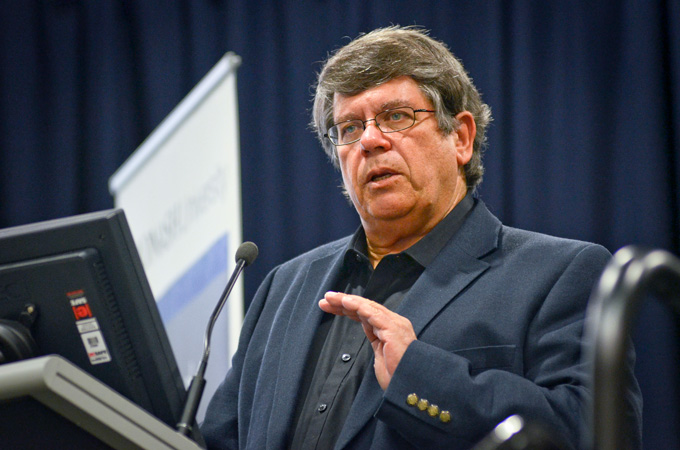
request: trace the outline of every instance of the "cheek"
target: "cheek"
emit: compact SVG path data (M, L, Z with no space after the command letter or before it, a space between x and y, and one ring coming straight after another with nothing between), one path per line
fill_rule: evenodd
M411 172L411 177L412 183L417 190L435 187L436 188L445 185L456 176L457 163L454 154L447 152L435 152L412 161L409 165Z
M354 184L356 178L356 174L357 170L355 166L355 162L350 159L346 153L339 155L339 162L340 170L343 182L346 189L350 190Z

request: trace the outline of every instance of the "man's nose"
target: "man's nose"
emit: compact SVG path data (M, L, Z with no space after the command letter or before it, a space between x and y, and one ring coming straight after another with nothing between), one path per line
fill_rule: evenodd
M363 132L360 141L362 150L366 152L381 148L384 149L390 145L389 141L385 138L385 134L379 128L375 119L370 119L365 122Z

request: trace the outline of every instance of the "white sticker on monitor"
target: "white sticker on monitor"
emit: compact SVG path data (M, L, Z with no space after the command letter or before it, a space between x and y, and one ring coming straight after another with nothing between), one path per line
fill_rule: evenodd
M78 330L81 334L94 331L99 329L98 323L95 317L90 319L80 320L76 322L76 327L77 325Z
M91 364L94 365L111 361L110 354L106 345L101 331L98 330L94 331L88 332L80 334L82 339Z

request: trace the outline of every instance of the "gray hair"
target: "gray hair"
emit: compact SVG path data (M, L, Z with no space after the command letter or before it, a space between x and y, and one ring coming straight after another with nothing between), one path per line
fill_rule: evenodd
M449 50L445 44L430 37L427 31L417 27L392 26L375 30L360 36L329 56L318 76L314 100L312 125L325 151L335 166L339 167L336 147L324 136L333 124L333 101L335 93L352 96L401 76L408 76L415 80L425 96L434 106L440 130L446 135L456 130L459 124L454 116L463 111L469 111L474 117L477 131L473 145L473 156L464 169L468 191L473 192L482 180L484 169L482 162L482 155L486 146L486 129L492 119L490 107L482 102L480 94L460 62Z

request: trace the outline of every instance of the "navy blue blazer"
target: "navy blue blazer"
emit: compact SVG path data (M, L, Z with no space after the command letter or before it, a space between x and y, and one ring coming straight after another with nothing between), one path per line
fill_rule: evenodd
M611 256L607 250L595 244L557 238L503 226L478 199L461 228L408 292L397 312L410 319L418 338L409 346L386 391L381 390L372 369L368 369L335 448L385 449L430 448L465 449L474 445L503 420L514 413L541 420L576 445L583 429L582 410L587 393L581 359L581 338L585 309L591 290ZM287 444L308 351L323 314L317 303L337 280L349 237L320 247L275 268L265 279L251 304L243 324L239 345L230 371L210 402L202 430L210 449L281 449ZM447 423L408 403L410 393L451 413Z

